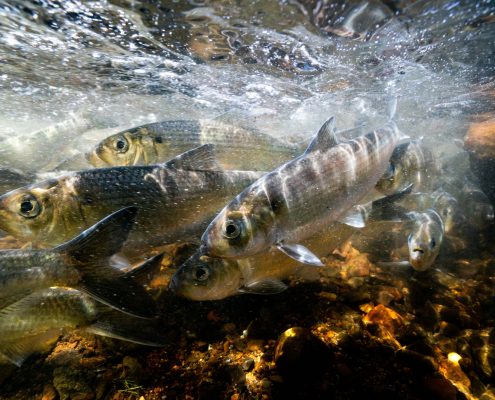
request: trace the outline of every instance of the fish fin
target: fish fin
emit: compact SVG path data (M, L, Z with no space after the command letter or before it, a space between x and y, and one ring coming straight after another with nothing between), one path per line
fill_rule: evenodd
M166 339L162 332L159 320L155 319L144 320L130 317L117 311L110 311L100 315L97 322L85 328L86 331L95 334L148 346L154 346L159 347L165 345Z
M122 272L111 268L96 264L97 265L86 265L83 267L79 267L81 278L77 288L99 301L111 307L119 310L127 314L143 318L154 318L157 314L157 308L155 303L145 289L128 275Z
M331 117L327 119L318 132L314 137L304 153L308 154L314 151L319 150L324 151L329 149L339 144L335 126L335 117Z
M389 221L396 221L398 222L410 219L407 215L407 210L395 203L401 200L406 196L410 194L415 184L410 184L410 185L396 193L389 195L373 201L371 204L371 211L368 217L369 220L378 221L378 220Z
M124 276L133 280L140 284L145 285L149 283L153 278L160 270L162 261L164 254L162 253L151 258L147 260L137 267L129 271Z
M278 279L274 278L266 278L266 279L255 281L241 287L239 290L240 293L257 294L262 295L277 294L285 291L288 287L287 285Z
M363 228L365 225L365 220L363 216L363 212L361 210L359 206L354 206L344 215L339 218L338 221L349 226L356 228Z
M121 254L114 254L114 255L110 257L109 262L110 265L115 268L119 270L126 271L131 269L132 267L131 263L129 261L126 257Z
M32 354L37 352L46 351L57 340L61 333L61 329L52 329L39 334L21 338L17 340L1 344L0 349L0 354L4 356L9 361L19 367L20 367L27 358Z
M398 96L394 93L392 98L389 102L387 106L387 111L388 119L389 121L393 121L395 117L397 109L398 100Z
M134 223L138 209L135 207L128 207L112 213L71 240L57 247L52 250L61 253L65 253L82 263L93 262L108 258L120 251Z
M408 261L398 261L394 262L377 262L376 264L381 267L407 267L411 266L410 262Z
M288 256L302 263L322 267L320 266L325 266L320 259L308 249L305 246L297 244L292 244L280 243L276 245L278 249Z
M164 165L171 168L189 170L213 170L218 171L223 169L219 165L215 153L213 144L206 144L201 146L200 146L183 153L171 160L167 161Z

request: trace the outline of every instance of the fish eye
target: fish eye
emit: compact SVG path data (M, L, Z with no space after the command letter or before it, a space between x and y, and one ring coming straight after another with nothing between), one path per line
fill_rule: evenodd
M204 266L199 266L195 271L195 279L199 281L204 281L208 279L209 277L209 270L208 268Z
M21 201L19 205L19 214L24 217L27 218L33 218L39 215L41 208L39 203L35 197L31 195L29 195L24 197Z
M124 153L128 150L129 146L127 139L121 136L120 136L116 138L114 142L114 147L116 151L120 153Z
M228 220L224 223L223 236L227 238L228 239L233 239L237 238L240 234L241 230L238 221Z
M434 238L432 238L430 242L430 246L432 249L435 248L436 244L436 242Z
M155 142L160 144L163 143L163 138L161 136L157 136L155 139Z

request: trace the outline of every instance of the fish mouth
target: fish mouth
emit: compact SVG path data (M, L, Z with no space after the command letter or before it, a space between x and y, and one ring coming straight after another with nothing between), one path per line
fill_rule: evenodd
M422 249L420 248L417 248L413 249L413 252L421 254L423 254L426 252Z

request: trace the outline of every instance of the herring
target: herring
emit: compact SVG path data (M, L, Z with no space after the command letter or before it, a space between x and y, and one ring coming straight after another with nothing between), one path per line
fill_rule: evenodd
M384 194L389 195L395 193L413 183L413 191L427 191L431 189L433 185L432 179L437 176L438 168L434 160L432 153L423 145L421 140L411 140L400 144L395 148L391 156L388 170L375 186L377 190Z
M35 292L0 310L0 354L19 367L31 353L44 350L46 341L54 342L65 330L80 328L92 333L145 345L154 346L161 346L165 343L165 339L159 328L157 319L142 319L113 310L75 289L60 287L52 287Z
M110 257L120 251L133 225L137 212L136 207L128 207L110 215L69 241L53 249L47 250L0 250L0 308L8 305L36 290L47 288L53 286L63 286L76 288L88 294L99 301L126 313L145 318L154 317L157 312L154 302L141 285L122 272L110 266ZM160 259L151 259L147 263L157 263Z
M226 169L249 170L269 170L296 156L298 152L298 146L282 142L275 138L255 130L250 130L216 121L204 120L171 120L147 124L126 130L110 136L103 140L90 152L86 155L89 162L95 167L147 165L163 162L177 155L193 148L206 144L214 145L220 165Z
M207 257L199 251L187 260L177 271L172 278L170 288L174 293L191 300L201 301L208 300L218 300L231 296L244 293L257 294L276 294L288 288L282 280L292 275L304 275L304 267L313 269L313 267L301 264L293 258L289 258L275 248L271 248L268 252L240 259ZM359 232L357 228L336 221L331 223L322 231L303 241L304 246L309 248L314 254L326 255L341 245L354 233ZM370 222L374 223L384 216L388 218L395 213L394 203L410 193L412 185L402 191L365 204L355 206L356 213L360 213L366 224Z
M388 122L384 127L354 139L339 143L335 136L334 121L333 117L326 122L315 136L304 154L290 161L264 176L243 191L222 210L209 225L202 237L202 250L205 255L226 258L242 258L266 252L271 246L275 246L289 256L301 262L321 266L319 258L299 243L324 228L332 221L340 220L353 226L363 226L362 218L355 215L345 215L347 211L372 189L380 177L384 174L393 150L401 140L402 136L393 121Z
M152 166L138 166L95 169L69 173L0 195L0 228L21 240L39 247L53 246L64 242L116 210L130 206L139 207L135 225L128 238L124 251L131 256L136 254L140 256L151 248L180 241L186 242L197 241L211 219L229 199L260 177L264 173L245 171L222 171L215 162L212 145L205 145L185 153L166 163Z
M442 219L435 210L430 209L421 213L415 212L411 212L406 215L414 222L414 226L408 238L409 262L414 269L418 271L424 271L428 269L432 266L438 255L443 241L444 233L444 225Z

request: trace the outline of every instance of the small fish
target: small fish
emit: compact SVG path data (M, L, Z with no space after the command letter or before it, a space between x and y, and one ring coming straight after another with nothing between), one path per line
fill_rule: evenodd
M223 171L217 166L211 145L206 145L187 152L164 164L148 166L119 167L87 170L66 174L0 195L0 228L19 239L39 247L54 246L68 240L109 214L125 207L137 206L139 210L134 227L130 234L123 251L130 256L141 256L152 247L182 241L186 242L199 241L199 237L213 217L229 199L261 176L263 172L237 171Z
M265 175L242 192L223 209L210 224L202 237L202 249L204 254L214 257L241 258L266 252L271 246L275 246L289 256L301 262L321 266L322 262L299 242L328 226L330 222L338 220L356 227L363 226L362 216L356 214L346 215L347 211L372 189L378 180L385 172L392 152L403 137L392 120L382 128L354 139L339 143L335 136L334 119L330 118L317 133L304 154Z
M436 211L430 209L422 213L416 212L411 212L407 215L414 223L412 230L408 237L409 261L413 268L418 271L424 271L428 269L432 266L438 255L443 241L444 233L444 224L441 218Z
M375 186L377 190L384 194L392 194L412 184L415 191L427 191L432 188L432 179L437 176L438 169L435 163L432 153L422 145L421 140L410 140L397 146L392 153L388 170Z
M58 162L62 159L65 149L78 139L80 135L96 124L89 114L78 113L70 117L47 128L34 132L9 136L0 141L0 158L4 166L16 168L31 172L43 169L49 169L50 164Z
M413 193L405 197L397 203L407 210L419 212L424 212L430 209L436 211L443 221L445 234L451 234L459 224L461 219L461 209L457 199L449 193L439 189L431 193Z
M475 227L480 230L485 229L493 224L495 220L494 208L487 196L481 189L471 182L466 181L462 187L461 193L459 195L459 202L462 207L464 217L468 224Z
M0 250L0 308L8 305L36 290L56 286L63 286L76 288L88 294L101 302L126 313L145 318L154 317L157 313L155 304L143 287L120 271L108 265L110 258L121 249L133 225L137 212L136 207L128 207L110 215L68 242L49 250ZM154 258L147 262L152 264L159 263L160 259Z
M35 292L0 310L0 353L14 364L20 366L27 357L34 352L44 350L46 341L52 341L60 336L66 330L81 328L88 332L150 346L162 346L166 340L160 332L159 320L153 319L143 319L124 314L110 308L75 289L59 287L53 287Z
M250 170L270 170L296 156L300 149L295 145L287 144L275 138L255 130L248 130L240 127L209 120L173 120L147 124L112 135L100 142L93 151L87 153L87 159L95 167L146 165L161 163L179 154L196 147L206 144L214 145L219 164L225 169Z

